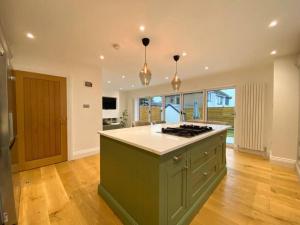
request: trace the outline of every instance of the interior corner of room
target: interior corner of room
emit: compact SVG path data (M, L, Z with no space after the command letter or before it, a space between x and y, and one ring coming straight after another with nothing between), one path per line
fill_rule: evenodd
M219 2L193 0L189 2L152 1L148 0L127 2L100 1L82 2L44 0L40 2L30 1L2 0L0 7L0 225L53 224L125 224L155 225L204 224L227 225L270 224L300 224L300 12L300 1L227 1Z

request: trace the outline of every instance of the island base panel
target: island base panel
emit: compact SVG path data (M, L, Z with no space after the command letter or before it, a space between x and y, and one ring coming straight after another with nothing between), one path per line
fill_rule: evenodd
M226 133L224 131L200 141L161 156L155 154L107 137L101 136L100 176L99 193L125 225L133 225L137 224L144 225L181 225L189 224L193 218L226 174Z

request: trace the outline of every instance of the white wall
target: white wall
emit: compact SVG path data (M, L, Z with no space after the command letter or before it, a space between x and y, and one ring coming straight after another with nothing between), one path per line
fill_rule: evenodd
M273 64L268 64L270 65L266 65L253 68L238 69L238 70L217 74L213 74L205 76L187 80L182 80L181 92L199 91L199 90L215 88L232 87L237 87L242 84L250 82L265 83L266 85L266 96L265 102L266 102L264 119L265 123L264 138L264 146L269 148L271 143L272 125L272 110L273 88ZM129 113L131 121L133 120L134 104L134 100L139 97L146 96L163 95L170 94L174 93L171 88L171 84L165 84L163 85L155 86L151 87L127 92L127 98Z
M102 109L102 118L119 118L120 116L120 111L119 113L120 105L120 95L119 91L111 90L110 90L106 88L103 90L102 96L107 97L115 97L117 100L117 106L115 110L106 110Z
M69 159L73 159L99 152L100 146L99 137L97 133L98 130L102 129L101 107L102 105L102 91L101 66L81 66L74 64L69 64L66 62L60 63L50 60L45 60L39 59L35 60L31 60L24 58L13 59L13 68L17 70L21 70L46 74L67 77L67 99L68 121L68 151ZM89 81L93 82L93 86L91 89L84 86L84 81ZM83 108L83 104L89 104L91 108Z
M299 71L295 65L296 61L296 56L288 56L276 59L274 63L274 89L273 96L274 94L273 105L273 127L272 138L271 159L284 161L291 162L295 162L297 154L298 142L299 111Z

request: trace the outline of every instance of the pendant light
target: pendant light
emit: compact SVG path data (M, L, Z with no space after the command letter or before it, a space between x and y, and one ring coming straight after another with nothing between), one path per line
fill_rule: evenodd
M151 72L148 68L146 58L146 48L149 44L150 43L150 39L148 38L144 38L143 37L142 42L145 47L145 61L144 65L139 74L139 75L142 85L147 86L149 85L151 78Z
M180 56L178 55L174 55L173 58L176 63L176 69L175 74L173 78L171 83L172 85L172 87L174 91L178 91L179 90L181 85L181 81L177 73L177 61L179 60Z

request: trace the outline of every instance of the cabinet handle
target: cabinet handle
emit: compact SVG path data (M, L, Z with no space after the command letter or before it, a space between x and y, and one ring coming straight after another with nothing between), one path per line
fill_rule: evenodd
M182 156L174 156L173 159L174 161L178 161L182 159Z
M206 176L209 174L206 172L204 172L203 175Z
M208 152L204 152L204 155L207 156L208 154Z

